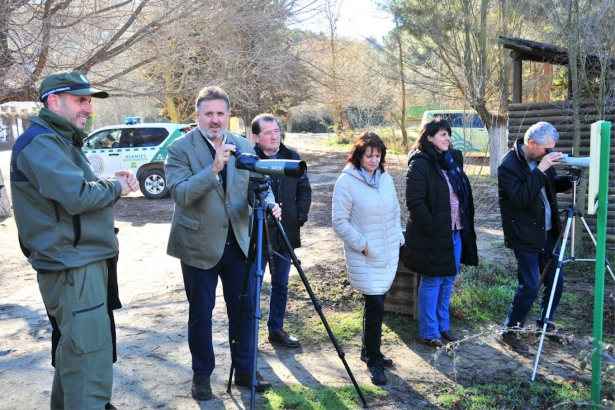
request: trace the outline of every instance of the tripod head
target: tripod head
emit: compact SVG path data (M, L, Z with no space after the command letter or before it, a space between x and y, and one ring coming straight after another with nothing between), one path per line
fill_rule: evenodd
M261 197L266 198L269 187L269 183L271 178L267 175L263 175L263 176L259 178L253 177L250 178L250 183L249 187L259 198Z
M583 171L583 168L575 166L570 166L568 170L568 176L569 178L575 186L578 186L581 180L582 175Z

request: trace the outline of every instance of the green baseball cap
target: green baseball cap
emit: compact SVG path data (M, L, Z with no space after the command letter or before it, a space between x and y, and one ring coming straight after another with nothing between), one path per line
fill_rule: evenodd
M107 92L92 88L84 74L78 71L71 72L63 72L52 74L43 80L39 89L40 102L45 100L50 94L65 93L76 95L90 95L97 98L106 98L110 95Z

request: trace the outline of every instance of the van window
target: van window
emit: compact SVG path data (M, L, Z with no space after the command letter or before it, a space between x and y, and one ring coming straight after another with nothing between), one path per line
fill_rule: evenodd
M85 144L86 148L92 149L104 149L116 147L120 138L121 130L104 130L93 135L87 138Z
M477 114L448 113L443 113L441 114L436 114L435 117L441 117L449 123L451 127L456 128L485 128L485 125Z
M120 144L120 148L139 147L158 146L166 139L169 134L165 128L134 128L132 129L125 129Z

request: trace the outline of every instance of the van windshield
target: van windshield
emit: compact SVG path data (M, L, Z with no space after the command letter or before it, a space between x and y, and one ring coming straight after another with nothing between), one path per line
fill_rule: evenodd
M444 113L440 114L436 114L436 117L441 117L449 123L451 127L456 128L483 128L486 126L484 124L477 114L450 113Z

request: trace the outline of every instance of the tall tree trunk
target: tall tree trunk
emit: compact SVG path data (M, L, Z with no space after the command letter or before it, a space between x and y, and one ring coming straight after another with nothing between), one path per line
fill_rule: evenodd
M169 96L165 96L165 99L167 107L167 111L172 123L181 123L179 116L174 100ZM172 85L172 78L167 68L164 71L164 77L167 90L173 90Z
M402 99L401 108L401 113L399 125L400 125L402 136L402 145L404 149L404 152L408 152L408 138L406 126L406 90L404 70L404 57L402 44L401 37L401 32L397 18L396 21L396 32L399 51L400 80L401 86L401 95Z

